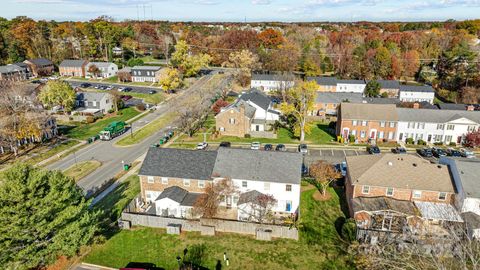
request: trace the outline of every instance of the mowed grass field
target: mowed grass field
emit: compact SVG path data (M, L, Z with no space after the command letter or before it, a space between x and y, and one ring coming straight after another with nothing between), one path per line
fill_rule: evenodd
M312 196L315 190L310 187L304 190L301 195L301 219L300 240L276 239L270 242L255 240L252 236L224 233L213 236L203 236L195 232L183 232L180 236L174 235L167 235L164 229L137 227L130 230L122 230L115 234L103 244L93 246L91 252L84 258L84 262L119 268L124 267L133 262L152 263L159 267L167 269L178 269L177 256L183 256L183 249L193 249L203 246L203 254L199 259L200 265L209 269L215 269L219 259L224 269L354 269L349 256L345 251L347 244L339 235L336 225L345 218L340 201L344 191L329 189L331 197L328 201L316 201ZM226 267L222 257L225 251L230 261L230 266Z

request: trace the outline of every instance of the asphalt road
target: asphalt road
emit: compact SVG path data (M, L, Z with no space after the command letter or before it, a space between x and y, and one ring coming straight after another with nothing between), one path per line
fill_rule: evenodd
M168 127L160 130L140 143L136 145L128 147L122 147L114 146L115 142L126 136L130 136L131 131L129 130L124 134L110 141L98 141L48 166L48 169L64 170L79 162L94 159L102 162L102 166L94 172L82 179L77 183L87 194L92 192L118 173L122 170L122 161L125 163L131 163L146 152L151 145L158 142L159 139L174 126L177 118ZM188 89L178 94L178 96L161 105L157 106L156 110L137 121L133 122L133 131L145 125L168 112L173 111L178 111L178 108L184 107L184 103L190 101L193 95L197 95L205 100L209 100L220 87L213 87L209 96L203 86L213 77L209 74L198 81ZM225 79L220 83L225 83Z

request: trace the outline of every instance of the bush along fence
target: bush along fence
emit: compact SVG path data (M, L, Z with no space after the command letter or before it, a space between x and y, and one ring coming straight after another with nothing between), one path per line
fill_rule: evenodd
M132 213L124 211L119 221L119 225L124 228L130 228L130 226L142 226L159 228L163 228L167 229L167 233L179 234L182 231L195 231L199 232L203 235L215 235L216 232L225 232L251 235L255 235L257 240L270 240L273 238L282 238L298 240L299 235L297 229L284 226L268 224L263 224L231 220L215 219L208 219L202 218L198 220L191 220L185 219L164 217L153 215L146 213Z

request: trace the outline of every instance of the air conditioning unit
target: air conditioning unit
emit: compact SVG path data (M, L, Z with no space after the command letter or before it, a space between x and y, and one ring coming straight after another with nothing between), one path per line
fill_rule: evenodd
M118 225L120 229L130 229L131 227L131 221L127 220L123 220L121 219L119 220L118 221Z

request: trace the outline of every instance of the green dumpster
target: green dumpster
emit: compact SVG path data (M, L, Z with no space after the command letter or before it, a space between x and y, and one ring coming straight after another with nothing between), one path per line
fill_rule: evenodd
M160 145L164 144L164 140L162 139L160 139L159 143Z
M129 170L130 166L129 164L125 164L124 163L123 168L125 171Z

